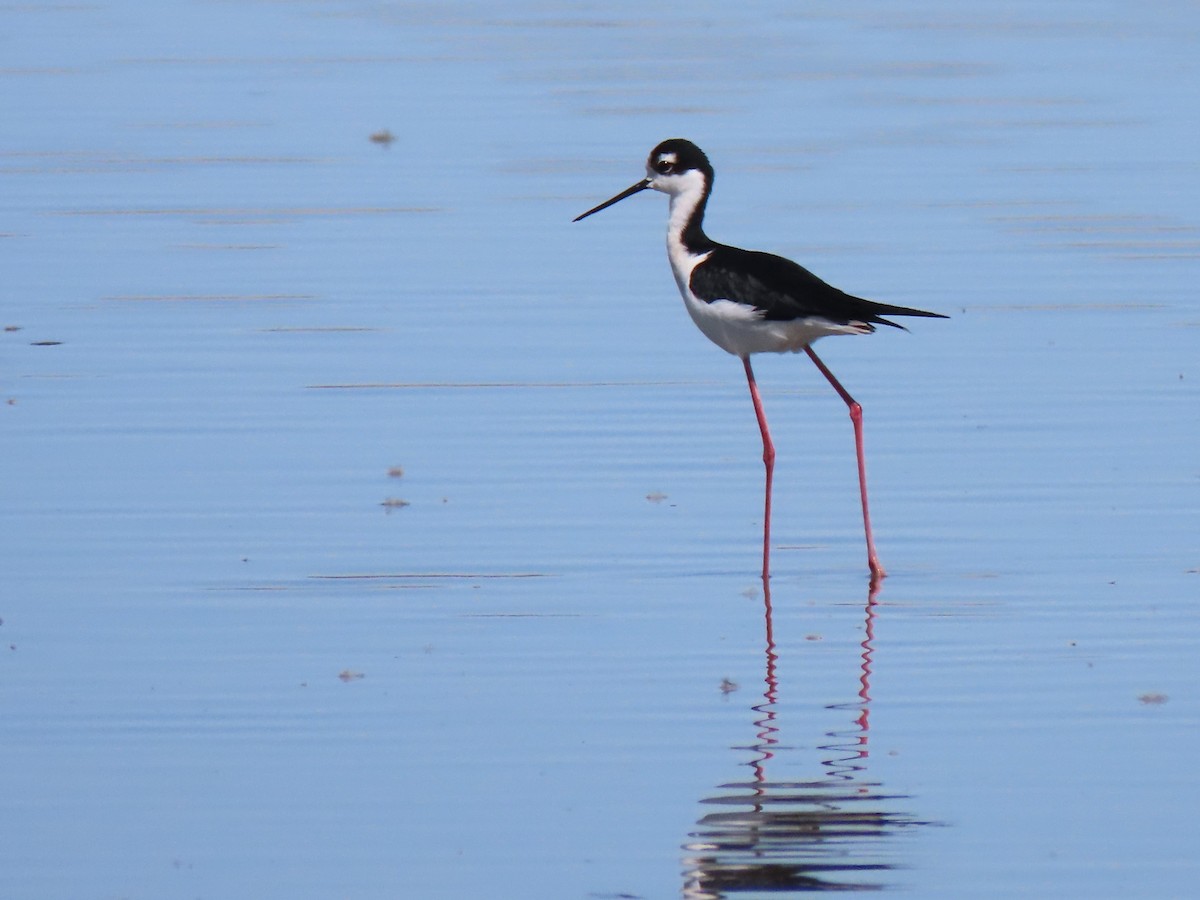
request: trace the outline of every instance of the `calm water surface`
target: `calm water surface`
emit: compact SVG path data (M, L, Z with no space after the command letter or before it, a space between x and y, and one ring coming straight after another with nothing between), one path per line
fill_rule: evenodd
M172 2L103 2L3 6L0 340L0 730L0 894L19 898L719 898L894 889L915 896L1189 897L1200 874L1196 838L1200 539L1197 87L1200 11L1186 3L776 4L745 13L720 5ZM846 410L803 356L755 361L777 447L772 592L758 580L762 477L758 436L738 363L706 343L684 316L663 255L664 198L644 195L577 226L569 219L637 179L648 148L667 136L689 136L709 152L719 174L708 225L716 238L789 254L851 292L951 314L900 332L822 344L824 358L864 405L877 542L891 577L869 594Z

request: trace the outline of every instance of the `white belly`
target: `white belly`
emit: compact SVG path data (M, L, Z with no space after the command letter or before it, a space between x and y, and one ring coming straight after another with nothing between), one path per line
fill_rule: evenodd
M855 324L841 325L820 317L808 317L788 321L766 320L757 308L726 299L707 302L696 297L689 288L691 274L695 267L706 259L708 254L693 256L669 241L668 247L672 270L689 315L703 334L718 346L730 353L743 358L755 353L772 352L797 352L821 337L836 334L863 334L867 329Z
M690 291L682 290L683 298L690 316L702 333L714 343L731 354L742 357L765 352L797 352L819 338L833 334L848 334L861 333L860 329L836 324L822 318L806 318L787 321L765 320L757 309L728 300L702 301L693 296Z

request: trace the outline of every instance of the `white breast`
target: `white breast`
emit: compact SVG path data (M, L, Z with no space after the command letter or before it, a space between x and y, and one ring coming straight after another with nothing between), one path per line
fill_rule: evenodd
M758 308L727 299L704 301L695 296L690 289L690 279L695 268L707 260L710 253L690 254L673 232L668 235L668 253L673 274L688 313L701 332L719 347L736 356L743 357L762 352L798 352L818 338L833 334L861 334L864 330L861 326L836 324L824 318L812 317L786 321L765 320Z
M690 316L700 330L714 343L731 354L741 357L763 352L797 352L820 337L835 334L860 334L869 329L859 324L841 325L817 316L789 321L765 320L756 307L729 299L702 301L691 292L690 283L693 270L708 259L712 251L692 254L683 243L682 234L703 196L704 182L699 172L688 172L683 177L694 176L696 181L671 194L667 242L668 257L678 287Z

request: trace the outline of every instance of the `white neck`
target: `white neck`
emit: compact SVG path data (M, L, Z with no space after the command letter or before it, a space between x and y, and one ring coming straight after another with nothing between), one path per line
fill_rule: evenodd
M695 169L675 178L670 195L668 234L668 242L681 242L682 232L694 215L697 208L704 198L706 186L703 174Z
M691 273L695 266L707 256L707 252L696 254L684 245L682 234L704 199L706 186L701 172L692 171L679 178L670 194L669 218L666 241L668 254L672 269L681 292L687 295Z

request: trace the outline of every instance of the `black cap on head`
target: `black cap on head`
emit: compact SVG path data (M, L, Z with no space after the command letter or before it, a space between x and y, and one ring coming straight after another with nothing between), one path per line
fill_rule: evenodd
M713 169L707 157L699 147L686 139L672 138L662 142L651 151L647 163L648 169L662 175L671 175L693 170L700 170L711 185L713 177Z

